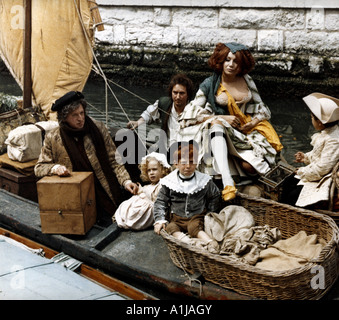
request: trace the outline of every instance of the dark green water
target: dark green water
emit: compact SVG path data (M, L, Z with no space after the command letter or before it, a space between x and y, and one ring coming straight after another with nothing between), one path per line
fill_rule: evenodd
M306 152L311 150L310 141L310 137L315 132L311 123L311 118L307 107L301 99L293 99L293 97L287 99L271 98L269 95L261 93L264 101L270 108L272 115L271 122L280 136L284 146L283 155L290 164L293 164L294 154L298 151ZM159 97L166 94L166 88L134 87L125 87L130 91L139 96L139 98L121 89L113 84L109 84L117 98L115 98L109 90L107 95L108 99L108 113L110 126L126 127L128 119L137 120L144 109L148 106L147 102L141 100L140 97L153 104ZM99 120L106 121L105 111L106 105L106 99L105 86L102 81L92 81L87 83L84 89L84 95L89 104L96 108L89 107L89 114ZM6 74L0 74L0 92L3 92L14 95L22 95L22 92L12 77Z

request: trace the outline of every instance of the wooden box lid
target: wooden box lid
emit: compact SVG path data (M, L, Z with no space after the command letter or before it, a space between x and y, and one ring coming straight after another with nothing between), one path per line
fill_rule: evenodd
M0 167L0 177L1 177L14 182L17 183L27 183L34 182L38 179L33 175L28 176L14 170L9 169Z
M67 177L60 177L55 175L51 176L47 176L41 179L37 183L38 198L40 211L53 211L57 210L82 212L88 203L89 202L95 206L94 176L92 172L73 172L71 176Z

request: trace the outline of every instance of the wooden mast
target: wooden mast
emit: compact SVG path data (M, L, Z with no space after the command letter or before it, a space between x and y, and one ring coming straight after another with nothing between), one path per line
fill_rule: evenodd
M24 52L23 57L23 98L23 108L28 108L32 106L32 81L31 58L31 42L32 20L32 0L24 0L24 12L25 16L24 21L24 44L23 48Z
M102 31L105 30L104 25L101 18L100 13L98 9L98 6L95 0L88 0L90 10L92 14L92 16L95 26L98 31Z

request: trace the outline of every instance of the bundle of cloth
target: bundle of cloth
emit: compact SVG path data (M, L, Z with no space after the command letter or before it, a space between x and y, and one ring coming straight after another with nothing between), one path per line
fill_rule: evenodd
M5 143L7 146L7 151L8 157L12 160L21 162L25 162L33 160L38 158L40 154L44 139L45 135L49 132L55 128L59 126L58 121L42 121L32 124L28 124L20 126L10 131L6 140Z
M217 241L220 245L220 250L219 254L232 257L253 265L258 261L261 250L265 249L270 245L277 241L282 237L278 228L271 228L267 225L263 226L256 226L252 215L245 207L234 205L229 205L220 211L218 214L213 212L208 213L205 217L205 231L209 236Z
M277 228L272 228L267 225L261 226L256 226L252 215L245 207L234 205L229 205L223 209L218 213L210 212L205 217L205 231L209 236L217 241L220 247L219 254L230 257L262 269L274 271L282 271L300 267L319 256L320 252L327 243L315 234L307 235L305 231L300 231L296 234L286 239L281 239L281 231ZM203 244L193 240L192 244L203 247ZM203 248L208 250L208 246Z
M305 231L301 231L289 238L277 242L266 249L261 251L256 267L267 270L278 271L283 271L301 267L312 260L318 257L321 251L326 244L325 240L319 237L315 234L307 235Z

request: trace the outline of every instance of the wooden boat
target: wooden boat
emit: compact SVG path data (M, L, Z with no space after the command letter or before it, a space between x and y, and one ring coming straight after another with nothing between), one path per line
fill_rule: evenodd
M146 230L137 232L121 230L114 224L104 229L96 225L84 236L70 236L45 234L41 231L39 207L37 203L15 195L4 190L0 190L0 225L6 229L17 233L51 248L56 251L63 252L87 264L93 268L97 268L110 275L116 275L120 278L153 292L160 298L176 298L180 297L206 299L256 299L256 297L240 294L207 281L199 274L189 274L174 265L165 242L151 230ZM51 119L52 115L49 110L51 102L69 90L82 90L92 65L92 52L88 46L87 35L91 41L93 35L91 27L93 23L88 5L86 0L78 0L74 1L64 0L48 1L41 0L33 2L33 12L39 12L39 19L35 19L33 25L22 28L12 29L10 35L1 32L0 39L1 55L12 74L24 91L23 104L23 109L30 107L31 103L39 105L47 118ZM78 20L76 28L79 32L75 34L70 31L63 31L61 35L67 35L66 44L62 46L58 35L53 36L48 29L48 36L42 38L45 34L43 21L51 20L54 25L61 25L55 19L63 20L67 17L78 15L73 6L76 2L82 10L81 14L89 29L85 34ZM86 61L86 65L81 68L82 72L77 81L74 77L73 68L70 64L70 52L80 52L85 56L77 57L76 61ZM4 50L11 39L21 39L24 31L32 30L32 49L27 42L23 51L22 40L11 44L15 47L14 55L10 55L11 50ZM10 8L23 5L20 0L1 0L2 14L10 12ZM57 65L56 61L63 65L58 70L51 72L51 81L46 88L45 75L50 65ZM11 24L13 16L5 15L0 17L0 23ZM333 298L339 294L336 283L326 296ZM56 42L62 50L56 58L52 57ZM35 5L52 5L54 9L43 10ZM59 8L70 10L65 13L55 14ZM43 50L47 50L47 38L52 39L52 44L48 46L48 54ZM79 49L74 48L75 42L80 43ZM24 77L31 74L33 80L31 84L29 77ZM52 17L44 16L47 12L51 13ZM15 60L21 62L15 67ZM71 44L71 48L67 48L67 44ZM22 64L27 70L23 71ZM58 28L53 28L59 33ZM31 19L25 19L28 23ZM79 41L71 41L75 38ZM36 57L38 62L34 62ZM31 2L27 0L26 4Z
M138 232L119 229L116 224L103 228L96 225L84 236L74 236L44 234L41 230L39 208L38 203L28 200L4 190L0 190L0 226L7 230L11 231L44 245L56 251L64 253L81 261L92 268L98 269L109 275L114 276L160 299L170 299L189 298L223 300L241 300L258 299L255 295L249 295L238 293L231 289L223 287L206 280L200 273L192 274L182 270L175 265L171 259L170 252L163 238L150 229ZM337 280L331 288L327 288L328 292L323 299L334 299L339 297L339 284ZM275 210L281 205L272 202ZM246 201L246 196L239 196Z
M0 282L3 275L5 284L7 279L12 279L18 271L13 266L20 262L20 270L29 270L33 268L31 275L25 274L25 286L19 289L19 293L17 287L8 287L8 290L3 287L0 295L5 299L15 300L20 299L26 300L39 299L60 299L113 300L156 300L153 296L147 294L113 277L107 275L96 269L90 267L69 256L58 252L31 240L4 229L0 227L0 234L2 246L0 251L3 250L1 256L6 259L0 261L2 274L0 274ZM41 278L40 273L43 272L44 282L43 286L36 280ZM54 264L59 264L59 267L55 267ZM73 282L77 284L73 287Z
M207 282L203 284L195 281L195 277L184 273L173 264L170 258L167 246L160 236L156 235L153 230L148 230L136 232L121 230L114 224L104 229L96 225L84 236L71 236L44 234L41 230L39 204L21 197L0 189L0 225L4 228L42 244L52 249L69 255L93 268L99 269L109 275L117 276L118 278L130 283L157 297L163 298L184 297L207 299L249 299L249 298Z

